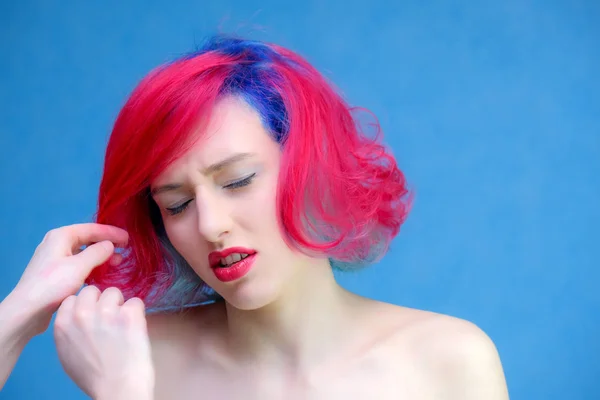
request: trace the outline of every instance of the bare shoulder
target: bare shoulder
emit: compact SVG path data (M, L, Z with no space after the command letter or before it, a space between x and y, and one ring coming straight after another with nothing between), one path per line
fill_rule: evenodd
M389 318L397 322L391 343L398 357L409 357L416 367L431 374L431 379L447 393L453 393L452 398L468 400L472 399L507 400L508 396L504 374L499 355L495 345L489 336L477 325L466 320L432 312L389 305L387 311Z

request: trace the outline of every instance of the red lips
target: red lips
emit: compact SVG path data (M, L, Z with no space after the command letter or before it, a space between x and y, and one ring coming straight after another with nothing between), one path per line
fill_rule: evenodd
M221 251L215 251L211 252L208 256L210 268L215 268L219 266L222 258L224 258L231 254L238 253L251 255L256 253L256 250L240 247L231 247L233 248L228 248Z

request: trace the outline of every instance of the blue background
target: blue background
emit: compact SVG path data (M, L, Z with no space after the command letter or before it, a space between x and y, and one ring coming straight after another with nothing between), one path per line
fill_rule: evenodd
M87 1L3 1L0 7L0 186L1 247L0 297L9 293L45 232L53 227L90 220L94 211L106 140L118 110L137 81L154 66L192 48L206 35L220 30L273 41L300 52L338 86L350 103L367 107L379 116L388 141L416 192L415 208L388 256L379 265L357 274L340 276L341 283L363 295L398 304L446 313L474 321L494 339L502 358L512 399L600 399L600 296L599 292L600 226L600 3L595 1L540 1L526 0L455 2L307 0L300 2L234 0L206 1ZM30 342L0 395L0 399L80 399L84 397L62 371L50 331Z

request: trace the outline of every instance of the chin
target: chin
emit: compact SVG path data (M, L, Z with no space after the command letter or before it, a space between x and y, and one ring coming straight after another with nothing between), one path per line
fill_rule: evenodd
M234 287L221 294L221 295L228 304L237 309L247 311L257 310L267 306L275 301L279 296L279 290L273 285L257 284L257 282L249 282L242 282Z
M273 270L264 267L267 265L258 261L249 273L240 279L227 283L220 281L213 276L206 276L210 279L203 280L210 286L221 296L226 303L237 309L246 311L257 310L268 306L276 302L285 294L286 289L293 280L296 270L295 268L282 268L281 265L293 265L297 264L296 260L290 260L289 262L279 263L278 267Z

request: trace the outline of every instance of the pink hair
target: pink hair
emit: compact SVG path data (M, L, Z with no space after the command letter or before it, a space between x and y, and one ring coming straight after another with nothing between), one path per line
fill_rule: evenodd
M172 260L165 251L156 222L151 219L152 203L148 190L149 185L169 164L187 151L191 145L188 134L200 123L205 123L216 101L226 95L239 95L254 107L263 119L265 127L282 146L282 159L277 196L278 216L283 236L290 246L306 253L328 256L334 267L362 266L377 260L387 251L390 241L398 232L407 215L412 200L404 178L394 158L379 141L381 136L378 122L372 123L376 135L372 138L363 132L356 113L361 109L351 109L324 78L305 60L293 52L278 46L231 38L215 38L204 49L153 70L136 88L117 117L106 151L104 171L100 187L97 222L119 226L129 232L130 240L123 264L117 268L104 265L95 270L87 282L102 288L113 286L120 288L126 297L161 297L174 283Z

